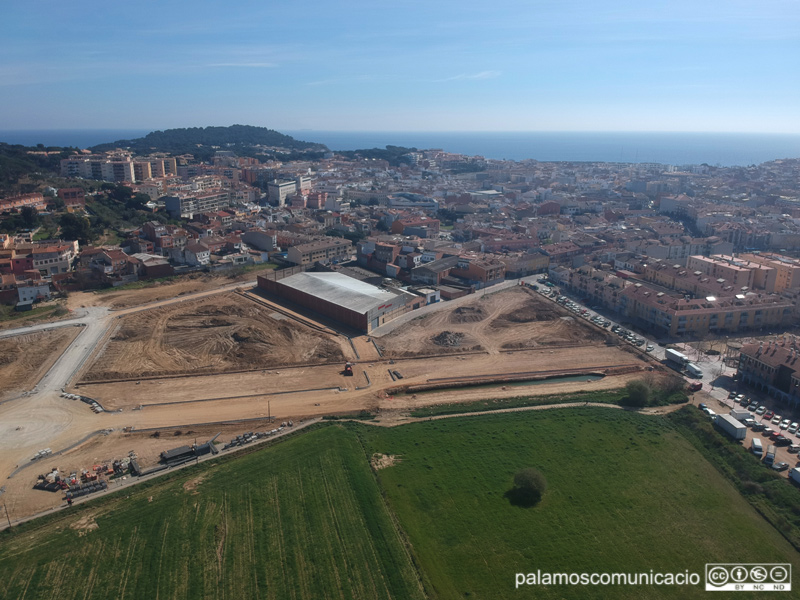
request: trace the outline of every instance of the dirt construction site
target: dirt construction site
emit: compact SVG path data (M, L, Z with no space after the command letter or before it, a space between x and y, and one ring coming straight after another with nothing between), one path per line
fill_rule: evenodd
M39 385L37 394L0 405L0 471L3 475L2 496L17 517L38 512L57 502L56 496L31 489L34 477L43 469L75 470L119 459L134 451L143 467L155 465L161 452L195 439L203 442L220 431L223 442L243 432L275 427L269 420L303 422L326 415L348 415L365 411L392 419L422 405L528 395L539 395L617 388L655 366L645 354L627 345L621 346L614 336L522 286L470 296L402 316L384 333L379 330L368 336L352 336L321 319L270 298L256 297L245 283L240 290L202 291L163 298L135 308L115 297L115 304L125 307L87 320L87 342L77 326L47 332L53 368ZM504 383L593 373L593 381L557 381L520 389ZM4 386L4 397L14 397L32 388L31 375ZM31 464L31 455L45 447L54 454ZM345 362L352 363L353 376L344 375ZM45 429L31 419L52 420ZM91 310L98 311L102 295L96 296ZM81 396L84 402L62 397L67 393ZM0 365L0 375L11 369L13 365ZM23 343L10 337L0 343ZM97 402L96 415L87 403Z

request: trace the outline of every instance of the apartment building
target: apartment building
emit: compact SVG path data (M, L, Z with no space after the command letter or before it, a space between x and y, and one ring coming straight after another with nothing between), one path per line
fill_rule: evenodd
M793 406L800 404L800 345L794 336L782 335L769 342L753 342L743 345L739 355L738 374L740 382L757 388Z
M683 296L672 296L641 283L626 286L618 295L618 311L642 327L670 337L704 335L709 333L734 332L783 327L793 324L793 303L776 295L749 293L721 298L711 297L696 299L687 299Z
M58 198L64 201L66 207L81 207L85 206L85 190L81 188L60 188L57 193Z
M737 260L733 256L723 255L714 255L709 257L699 256L692 256L687 259L687 270L699 272L716 279L721 279L739 289L743 287L750 288L757 287L763 290L768 283L770 292L774 290L775 271L757 263L749 264L745 261ZM755 286L755 273L757 269L761 271L758 278L761 285Z
M297 193L297 182L293 180L276 180L267 184L268 196L269 202L273 205L280 207L286 206L286 199Z
M351 241L339 238L331 238L331 240L322 240L291 246L287 252L287 260L295 264L302 265L306 265L313 264L317 262L325 263L342 261L348 259L352 256L353 250Z
M38 246L34 247L31 252L32 263L33 269L37 270L44 276L48 276L59 273L68 273L72 268L72 264L78 252L78 244L76 240L75 242L64 242Z
M61 160L61 176L66 177L92 179L114 182L133 182L137 181L134 170L134 164L130 156L126 154L118 154L107 156L82 156L78 155Z
M18 210L27 206L34 208L38 211L43 210L46 208L44 197L41 193L31 193L0 199L0 211L14 210L14 209Z
M230 190L222 189L208 190L201 193L189 194L185 193L173 196L167 196L164 198L166 211L173 217L178 218L192 219L197 214L212 211L216 211L231 205L231 194Z
M759 264L775 270L774 291L780 293L800 289L800 260L773 253L761 253L759 254L742 254L738 256L740 260Z
M459 256L455 267L451 269L450 275L466 280L470 285L474 285L479 289L493 285L502 281L505 279L506 266L502 261L498 259L475 254L467 254Z

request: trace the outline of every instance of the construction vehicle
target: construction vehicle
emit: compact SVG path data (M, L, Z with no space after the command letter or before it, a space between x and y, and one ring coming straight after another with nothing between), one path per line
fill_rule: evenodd
M347 362L342 373L345 376L353 376L353 371L351 362Z

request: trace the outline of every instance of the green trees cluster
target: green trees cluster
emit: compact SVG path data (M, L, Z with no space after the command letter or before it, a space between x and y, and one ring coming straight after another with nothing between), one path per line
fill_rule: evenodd
M650 373L639 379L629 381L625 387L626 396L621 399L621 404L628 406L639 408L655 405L676 404L685 402L689 399L685 392L686 385L682 378L672 375L662 375L657 377Z

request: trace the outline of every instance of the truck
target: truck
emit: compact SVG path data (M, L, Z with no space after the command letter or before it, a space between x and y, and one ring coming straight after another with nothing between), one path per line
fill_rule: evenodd
M798 483L800 483L800 468L794 468L790 471L789 475L790 479Z
M668 365L681 370L690 362L687 356L675 350L668 349L665 351L665 355Z
M776 452L776 447L773 445L769 445L767 449L766 455L764 461L767 466L772 466L775 460Z
M729 435L735 440L741 440L745 438L747 429L747 427L729 415L720 414L716 416L714 422L715 426Z
M687 373L691 376L695 378L702 378L703 372L698 366L693 363L689 362L685 366Z
M733 408L730 412L730 416L739 421L742 422L746 419L751 418L751 414L748 410L738 409Z
M762 442L760 438L753 437L751 441L751 450L760 460L763 456L763 447Z
M347 362L342 373L345 376L353 376L353 371L351 362Z

